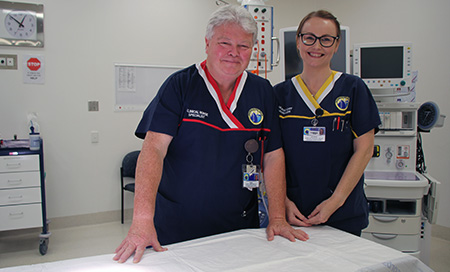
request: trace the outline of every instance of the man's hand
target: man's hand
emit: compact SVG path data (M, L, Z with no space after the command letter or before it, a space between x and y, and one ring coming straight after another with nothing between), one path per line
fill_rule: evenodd
M299 229L295 229L290 225L287 222L284 218L277 218L269 220L269 224L266 230L268 242L273 240L275 235L279 235L286 238L291 241L295 242L297 238L298 240L305 241L309 239L309 238L308 234L303 231Z
M136 181L133 216L133 221L127 236L116 250L116 254L113 259L121 263L125 262L134 252L135 254L133 261L135 263L140 261L147 246L152 246L155 251L159 252L168 250L160 246L153 220L157 192L162 175L163 161L166 155L168 147L172 139L170 135L148 131L145 138L137 163L136 170Z
M155 251L160 252L165 251L168 249L161 246L157 238L156 232L154 227L146 228L154 231L147 232L135 230L139 228L132 226L127 236L115 251L116 254L113 259L119 263L123 263L134 253L133 263L139 263L143 255L147 246L152 246Z

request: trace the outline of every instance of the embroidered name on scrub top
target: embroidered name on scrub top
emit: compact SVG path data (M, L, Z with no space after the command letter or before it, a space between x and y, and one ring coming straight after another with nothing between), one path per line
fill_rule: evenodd
M313 115L312 117L308 116L302 116L298 118L311 119L312 126L307 126L303 127L303 141L308 142L326 142L326 129L324 126L320 126L319 118L323 116L323 117L330 116L330 113L324 109L321 108L320 104L333 88L335 83L340 77L343 73L332 71L332 73L316 94L313 96L302 79L300 75L292 78L292 82L300 96L312 113ZM320 116L317 115L317 112L321 112Z

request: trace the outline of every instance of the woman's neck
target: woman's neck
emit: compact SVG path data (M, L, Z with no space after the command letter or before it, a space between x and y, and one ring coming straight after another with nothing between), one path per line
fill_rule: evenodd
M330 76L332 72L332 70L328 67L320 69L304 69L300 76L305 84L306 85L313 96L317 93L326 81Z

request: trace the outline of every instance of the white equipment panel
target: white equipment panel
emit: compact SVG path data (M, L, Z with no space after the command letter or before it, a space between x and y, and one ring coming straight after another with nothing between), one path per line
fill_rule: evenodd
M416 136L418 103L380 103L378 105L381 122L380 130L376 135L374 145L375 145L374 154L366 169L368 171L389 171L412 172L416 172L416 150L417 138Z
M257 44L253 47L253 51L249 65L247 69L252 72L256 73L260 72L264 73L265 72L272 71L273 57L272 39L273 33L273 7L264 5L243 5L250 13L253 17L257 23L258 27L258 31Z

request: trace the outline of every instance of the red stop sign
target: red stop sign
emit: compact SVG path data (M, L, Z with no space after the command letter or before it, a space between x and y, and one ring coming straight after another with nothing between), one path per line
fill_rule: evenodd
M36 58L30 58L27 62L27 66L31 71L35 71L39 70L41 66L41 62Z

